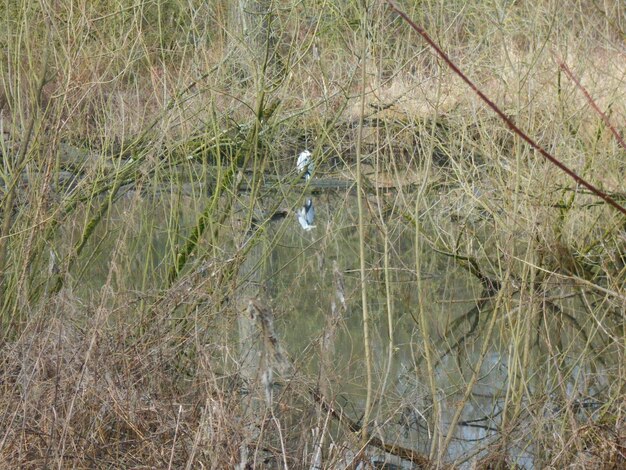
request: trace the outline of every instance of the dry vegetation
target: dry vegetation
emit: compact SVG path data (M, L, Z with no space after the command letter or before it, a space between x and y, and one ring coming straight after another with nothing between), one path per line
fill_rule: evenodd
M0 324L0 465L4 468L252 468L340 468L384 458L403 466L507 468L622 468L626 465L626 218L537 155L484 105L384 3L329 0L268 2L270 15L258 15L270 29L264 40L250 41L227 0L65 0L49 1L3 0L0 4ZM626 131L626 9L618 0L472 1L428 0L402 3L408 15L425 28L457 65L523 130L566 165L626 207L626 152L606 122L622 136ZM273 252L294 227L291 213L309 190L294 173L295 156L306 145L314 151L316 179L354 183L364 205L359 212L319 204L330 221L299 252L317 254L293 259L274 274L265 271ZM280 331L292 312L306 309L301 293L315 270L323 322L306 315L290 329L317 332L304 351L292 351ZM494 350L506 368L490 422L469 423L464 414L489 371ZM342 299L358 320L364 305L376 298L360 348L375 348L374 360L356 350L346 363L333 352L344 325ZM394 358L415 388L400 394L385 368L365 366L406 346L412 360ZM451 449L463 426L490 429L462 453ZM605 121L559 65L561 59L607 117ZM405 436L394 423L404 420L408 410L421 424ZM472 298L459 300L455 278L470 278ZM435 270L453 272L445 283L422 276ZM408 319L415 332L401 345L398 338ZM348 375L361 395L341 395ZM356 208L351 195L331 200ZM282 210L289 212L289 224L273 219ZM464 302L460 313L450 314L451 305Z

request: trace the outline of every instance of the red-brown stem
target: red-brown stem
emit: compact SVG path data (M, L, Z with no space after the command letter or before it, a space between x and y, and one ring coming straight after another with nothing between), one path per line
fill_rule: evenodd
M584 95L591 106L600 116L605 124L611 131L623 149L626 150L626 143L622 137L611 123L606 115L599 107L585 88L575 76L563 60L555 56L555 60L563 72L575 83L578 88Z

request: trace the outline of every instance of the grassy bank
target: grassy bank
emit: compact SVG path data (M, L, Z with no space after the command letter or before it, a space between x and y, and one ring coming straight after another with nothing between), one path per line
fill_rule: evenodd
M241 13L227 1L81 1L33 2L9 0L0 3L0 156L0 293L0 457L5 468L84 467L228 468L245 461L253 467L344 468L362 459L457 467L622 468L626 459L624 324L626 305L626 224L623 215L575 183L516 136L383 2L312 1L268 3L262 14ZM626 118L625 8L617 1L472 2L428 0L401 4L484 93L541 146L624 207L626 203L626 149L622 147ZM316 199L319 227L301 237L293 214L312 193ZM317 166L308 185L295 172L296 156L304 148L311 149ZM499 379L497 392L480 393L493 372ZM298 350L282 338L299 337L301 330L309 342ZM485 420L474 421L466 415L469 408L484 409ZM355 335L349 324L367 326Z

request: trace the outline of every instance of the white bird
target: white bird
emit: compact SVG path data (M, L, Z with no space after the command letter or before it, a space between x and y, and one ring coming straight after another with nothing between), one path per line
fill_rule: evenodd
M308 181L311 177L311 173L314 169L314 165L311 157L312 155L309 150L303 150L299 155L297 159L297 169L298 173L304 173L304 178Z
M300 224L305 231L309 231L316 227L313 223L315 217L315 213L312 201L309 197L306 201L305 205L297 211L297 217Z

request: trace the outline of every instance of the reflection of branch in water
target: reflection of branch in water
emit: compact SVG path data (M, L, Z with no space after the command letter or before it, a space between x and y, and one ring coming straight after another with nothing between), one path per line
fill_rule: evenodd
M459 426L463 426L468 427L481 429L497 433L501 432L497 427L493 427L488 424L480 424L492 421L503 412L503 408L491 415L479 418L468 420L459 421ZM481 440L487 438L488 436L483 437L485 438L478 439Z
M280 344L274 325L274 315L270 308L262 304L259 299L249 299L248 312L252 320L256 320L260 327L262 333L265 346L265 353L268 359L266 365L268 368L275 367L284 374L289 372L291 366Z
M333 285L335 289L335 294L341 305L344 312L347 312L348 309L346 301L345 290L344 278L343 273L339 268L337 261L333 259Z
M594 354L602 365L605 367L606 363L602 355L597 352L595 346L590 342L587 334L584 328L573 315L564 311L562 307L549 300L545 299L543 302L543 308L551 314L559 314L566 320L573 325L573 327L582 337L584 341L584 344L588 345L590 349ZM559 341L559 349L563 349Z
M470 322L470 330L464 334L453 344L448 346L448 347L439 357L434 366L436 368L446 356L452 352L452 351L460 349L475 333L480 319L480 314L487 303L493 297L486 297L487 293L484 289L480 297L475 306L467 312L452 322L450 329L453 330L459 328L465 321ZM440 339L440 343L444 342L444 339Z
M437 367L442 360L455 349L459 349L468 339L474 335L478 326L481 313L487 303L495 297L502 287L501 282L486 275L482 272L475 258L461 255L440 250L434 248L435 251L446 256L451 257L457 261L458 265L466 270L478 279L483 287L480 297L476 301L476 305L467 312L452 322L450 329L455 330L460 327L463 322L470 322L470 327L469 331L461 336L454 344L449 346L440 356L434 367Z

